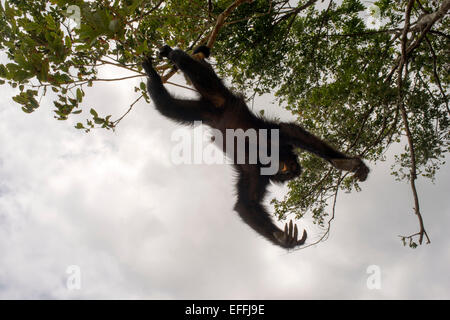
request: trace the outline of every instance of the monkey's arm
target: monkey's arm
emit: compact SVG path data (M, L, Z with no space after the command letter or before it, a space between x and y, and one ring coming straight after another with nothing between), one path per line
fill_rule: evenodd
M227 99L233 96L230 91L225 87L212 68L206 61L198 61L194 59L189 55L180 49L176 49L172 50L167 44L160 49L160 55L167 58L190 79L194 87L198 90L202 97L209 101L217 108L223 107ZM205 47L200 47L194 52L201 52L205 57L209 56L209 50Z
M240 170L240 175L237 185L238 199L234 208L238 213L242 220L258 233L274 244L286 248L292 248L301 245L305 242L307 235L306 231L304 231L301 239L298 239L298 232L297 225L293 226L292 221L285 225L285 231L280 230L273 222L262 203L266 189L269 182L268 177L259 175L259 169L255 166L255 170L247 171Z
M369 172L369 170L365 163L358 157L350 157L336 150L325 142L294 123L280 123L280 139L284 142L300 148L312 153L330 162L335 167L339 169L354 172L356 177L361 181L365 181Z
M210 116L210 113L208 109L208 101L174 99L165 88L159 75L154 69L150 58L146 58L142 65L148 76L147 89L156 107L160 113L169 118L183 124L191 124L197 120L208 120Z

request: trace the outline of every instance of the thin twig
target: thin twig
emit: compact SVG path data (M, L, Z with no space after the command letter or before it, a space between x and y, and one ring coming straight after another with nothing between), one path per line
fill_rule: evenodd
M270 0L269 3L269 7L267 11L265 12L253 15L247 17L232 21L228 22L225 22L224 25L226 26L237 23L245 21L252 19L258 18L271 13L273 8L272 7L272 0Z
M336 185L336 189L333 198L332 215L328 221L327 223L327 227L323 235L316 241L310 244L293 249L293 251L295 251L302 250L315 245L328 239L331 229L331 222L334 220L335 216L335 211L338 193L340 185L344 179L349 173L349 171L342 176L340 176Z
M198 91L192 88L185 86L174 83L174 82L167 81L164 83L179 87L185 89L192 90L190 91L198 92Z
M425 39L429 47L433 57L433 72L436 82L443 97L445 102L448 114L450 115L450 111L448 103L448 99L442 87L440 79L437 72L437 57L431 43L427 37L425 37Z
M121 117L114 121L112 123L113 128L117 126L124 117L131 111L134 106L144 95L142 93L130 106L128 109Z
M130 71L137 72L137 70L129 67L125 65L124 64L111 62L103 59L101 59L97 60L103 63L103 64L107 64L119 67L126 69Z
M316 0L311 0L309 1L303 5L296 8L287 14L281 17L275 24L278 24L288 18L293 15L295 16L301 11L313 5L318 1Z

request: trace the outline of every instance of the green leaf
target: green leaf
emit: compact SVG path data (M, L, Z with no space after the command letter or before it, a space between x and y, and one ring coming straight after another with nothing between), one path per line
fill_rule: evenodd
M3 78L8 78L8 71L6 67L4 66L6 65L0 64L0 77Z
M95 118L99 117L98 116L98 113L92 108L91 107L90 112L94 117Z
M82 102L83 97L83 93L81 89L79 88L77 88L76 93L76 95L78 102Z
M133 14L139 5L140 6L142 4L143 0L133 0L131 5L127 8L129 14Z
M14 96L12 99L16 102L23 105L29 104L28 103L29 98L28 97L21 94L20 95Z
M57 30L56 22L55 21L51 15L47 15L46 14L45 19L47 23L47 27L52 30Z

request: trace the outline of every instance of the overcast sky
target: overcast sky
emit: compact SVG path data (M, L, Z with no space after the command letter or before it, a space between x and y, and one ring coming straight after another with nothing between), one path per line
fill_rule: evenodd
M83 121L87 115L83 114L63 122L53 119L51 101L44 98L41 108L30 115L23 113L19 106L9 101L14 92L8 87L1 85L0 135L0 298L77 299L101 298L188 299L342 299L450 298L449 202L450 172L448 165L438 173L435 185L420 178L418 185L422 211L432 243L413 250L402 246L397 235L414 233L418 230L409 184L395 182L389 174L392 157L390 152L386 163L370 163L371 174L359 193L340 194L329 240L314 247L290 253L272 245L246 226L233 210L235 200L233 172L228 165L173 165L169 159L173 145L169 136L178 127L158 113L150 103L138 103L115 132L94 129L89 135L72 127L76 122ZM133 89L135 82L98 84L87 93L85 107L95 107L101 115L112 114L115 119L124 112L135 98ZM290 119L289 114L264 98L256 100L255 109L265 109L267 115ZM72 291L67 288L67 267L77 265L81 272L81 289ZM367 267L377 265L381 273L381 288L369 290L366 283L369 276ZM300 228L307 227L310 244L320 236L308 217L298 222ZM284 187L271 187L270 197L282 198L286 191Z

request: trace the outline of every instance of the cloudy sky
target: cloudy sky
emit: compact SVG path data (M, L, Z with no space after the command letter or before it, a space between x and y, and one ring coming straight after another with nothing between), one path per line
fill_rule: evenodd
M169 158L174 145L169 136L178 127L157 113L151 104L138 103L115 132L95 130L88 134L73 128L74 123L85 120L83 113L64 123L53 119L50 99L44 99L41 108L31 115L25 114L9 100L14 91L2 85L0 115L0 298L77 299L103 298L186 299L373 299L450 298L449 202L450 170L448 165L441 170L434 185L421 179L418 183L422 212L433 243L413 250L402 246L397 235L415 233L418 227L412 209L413 203L408 183L396 183L389 174L392 151L386 163L370 163L372 172L359 193L340 194L329 240L314 247L290 253L271 245L246 226L232 210L235 201L233 172L228 165L173 165ZM101 84L88 91L85 107L96 107L100 114L121 115L135 98L132 87L139 82ZM268 115L289 119L289 114L264 98L256 100L255 109L265 109ZM380 269L380 289L369 289L367 268L373 265ZM81 278L81 289L67 288L70 266L78 266ZM307 218L297 223L309 231L309 244L321 236ZM271 187L271 196L282 198L286 191L284 187ZM105 69L105 76L113 76Z

